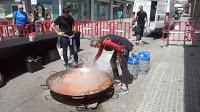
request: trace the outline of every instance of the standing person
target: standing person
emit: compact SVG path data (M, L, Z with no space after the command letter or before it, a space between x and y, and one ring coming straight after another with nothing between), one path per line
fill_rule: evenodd
M69 69L68 59L67 54L67 49L69 45L70 49L70 50L74 57L75 63L73 64L77 65L78 63L78 51L74 37L73 38L69 38L69 36L72 36L74 32L73 31L74 25L75 25L73 17L70 14L70 9L68 7L64 7L66 8L63 8L63 14L56 19L51 25L52 29L60 36L60 44L63 49L63 56L65 64L65 69ZM57 24L59 27L59 29L56 28Z
M17 26L19 35L19 37L24 36L25 36L25 27L28 21L28 16L27 15L23 10L23 6L24 5L20 4L18 6L18 11L15 11L13 14L13 24Z
M139 7L139 11L137 12L136 19L137 23L136 30L136 44L137 44L141 43L141 39L143 35L145 23L147 20L147 14L144 10L143 12L143 7L141 4Z
M37 19L37 10L33 8L29 10L29 22L34 23L35 23L35 22Z
M33 9L33 8L29 10L29 26L28 24L29 28L29 32L32 33L30 32L35 32L35 23L37 19L37 13L36 9Z
M48 20L52 20L52 15L49 9L47 8L45 8L45 19Z
M40 21L45 21L45 10L43 5L39 3L36 5L37 13L37 17L38 15L37 20Z
M93 62L93 64L95 64L97 60L98 60L102 53L103 49L107 50L105 51L110 51L114 50L114 52L110 60L110 62L112 69L114 77L115 82L121 85L121 87L118 92L122 94L128 93L128 84L130 80L130 76L131 76L129 71L128 70L128 62L129 52L132 51L132 50L134 46L129 40L124 37L109 34L102 37L99 37L101 38L96 40L98 41L92 41L90 45L90 46L95 48L99 48L98 53L97 53ZM120 78L118 69L117 64L120 64L122 72L122 77L124 78Z

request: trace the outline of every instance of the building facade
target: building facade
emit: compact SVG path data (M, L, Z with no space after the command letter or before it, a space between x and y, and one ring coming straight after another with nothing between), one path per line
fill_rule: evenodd
M32 8L36 7L39 5L38 4L43 6L45 10L48 9L52 14L54 19L60 15L62 14L62 8L68 6L69 6L71 10L71 14L77 21L77 19L84 20L97 20L101 19L105 20L114 19L119 19L119 12L122 12L122 16L120 17L125 18L130 17L132 16L133 2L135 0L1 0L0 3L0 19L6 18L5 17L5 16L12 13L16 10L17 10L17 5L20 1L21 2L24 4L25 10L27 12ZM36 4L31 1L37 1L37 4Z
M6 16L12 13L16 10L17 10L17 5L18 3L14 1L16 0L0 0L0 19L5 19Z
M130 16L132 16L133 6L134 5L133 1L128 1L114 0L113 3L113 19L118 19L119 17L118 18L119 15L118 14L120 10L122 13L122 18L132 17Z

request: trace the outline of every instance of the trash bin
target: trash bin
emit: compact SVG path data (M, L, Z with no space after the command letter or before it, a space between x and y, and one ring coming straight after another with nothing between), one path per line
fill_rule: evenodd
M35 57L37 58L35 59L31 57L28 57L26 60L27 71L31 73L33 73L34 72L42 69L42 58L38 56L39 57Z

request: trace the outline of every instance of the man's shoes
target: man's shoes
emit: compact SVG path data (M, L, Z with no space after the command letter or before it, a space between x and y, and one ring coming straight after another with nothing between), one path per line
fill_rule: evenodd
M121 86L122 84L120 80L114 80L113 83L114 86Z
M64 70L70 70L70 68L68 64L67 66L65 66Z
M72 67L78 67L79 66L78 62L73 61L75 62L72 63Z
M142 41L141 40L137 40L136 43L136 45L141 44L142 44Z
M115 94L128 94L129 92L128 88L127 87L123 87L122 85L122 87L116 90L115 89Z
M136 45L140 44L139 43L139 41L136 41Z
M133 75L133 79L138 79L138 73L137 75Z

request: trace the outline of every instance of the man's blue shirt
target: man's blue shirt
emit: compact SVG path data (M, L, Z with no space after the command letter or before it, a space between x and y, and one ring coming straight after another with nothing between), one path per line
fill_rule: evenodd
M13 17L15 21L16 26L17 25L26 25L27 21L27 14L24 12L16 11L13 13Z

